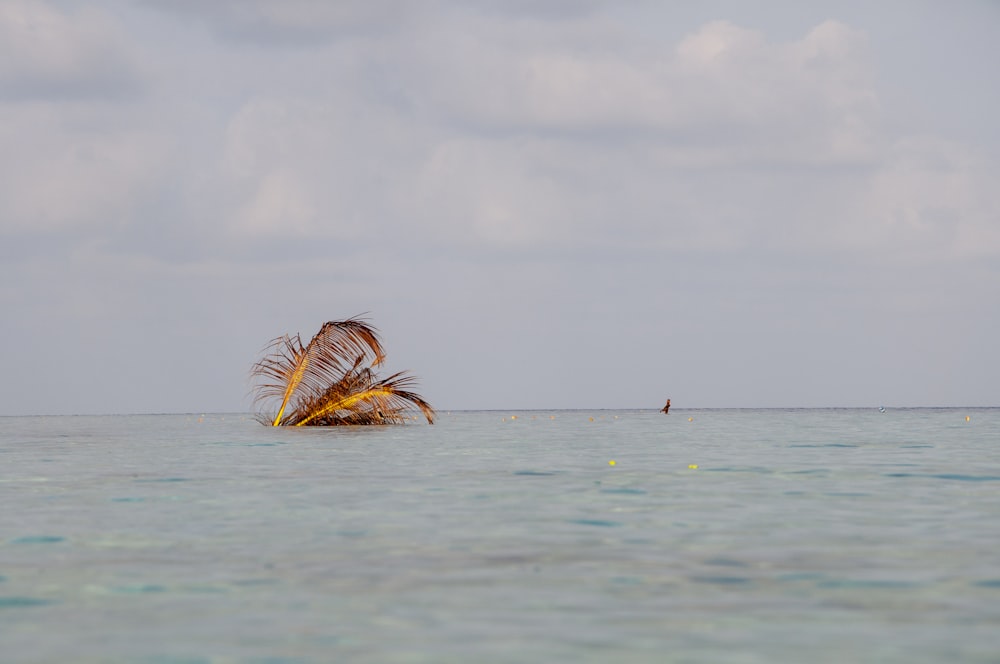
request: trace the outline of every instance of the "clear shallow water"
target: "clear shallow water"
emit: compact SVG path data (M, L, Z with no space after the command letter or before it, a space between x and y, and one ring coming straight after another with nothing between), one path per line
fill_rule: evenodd
M5 662L280 663L305 662L881 662L1000 661L1000 409L840 410L674 410L667 416L649 411L443 412L437 425L344 429L270 429L242 415L0 418L0 660Z

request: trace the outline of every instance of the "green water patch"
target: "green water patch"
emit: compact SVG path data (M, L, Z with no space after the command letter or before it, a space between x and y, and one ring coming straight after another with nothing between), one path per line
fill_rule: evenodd
M692 582L729 586L742 585L750 584L751 579L747 577L737 576L722 576L711 575L707 576L697 576L689 577Z
M886 473L885 477L902 478L925 478L955 481L974 482L981 482L1000 481L1000 476L988 475L973 475L946 473L934 474L906 473Z
M723 557L716 557L714 558L706 559L703 563L707 565L729 567L748 567L747 563L735 559Z
M192 584L181 586L180 589L185 592L201 594L213 594L218 595L230 593L231 588L225 585L206 583L201 584Z
M156 584L136 584L134 585L118 586L112 589L115 593L124 594L153 594L162 593L167 591L167 587Z
M996 481L1000 481L1000 476L975 475L955 474L936 474L931 476L938 479L975 482Z
M273 442L248 442L222 441L205 443L205 445L210 446L239 447L274 447L286 445L286 443L277 441Z
M25 536L13 539L11 542L17 544L40 544L57 543L65 541L66 538L61 536L40 535L36 536Z
M600 527L617 527L622 525L621 522L611 521L612 520L592 519L575 519L570 521L570 523L581 525Z
M826 574L815 572L794 572L780 575L776 578L777 581L782 582L802 582L806 581L811 582L821 581L827 578Z
M258 578L238 579L233 581L231 585L238 587L250 587L274 585L280 583L279 579L268 577Z
M208 658L196 656L157 655L145 658L141 661L147 664L211 664L212 660Z
M641 489L626 487L620 487L616 488L609 488L600 490L601 493L609 494L632 495L645 495L647 492Z
M706 468L698 472L739 473L773 474L776 472L771 468L756 466L748 466L744 467L728 467Z
M913 582L878 579L867 580L847 579L830 579L816 584L819 588L838 589L875 589L898 590L915 588L921 585Z
M520 476L553 476L558 474L557 472L547 471L525 470L520 470L518 471L514 471L513 475Z
M634 576L618 576L610 578L610 582L617 585L625 585L629 586L634 585L641 585L645 582L643 578Z
M974 585L979 587L1000 589L1000 579L986 579L975 582Z
M19 596L0 596L0 609L27 608L49 605L55 603L51 600L31 597Z

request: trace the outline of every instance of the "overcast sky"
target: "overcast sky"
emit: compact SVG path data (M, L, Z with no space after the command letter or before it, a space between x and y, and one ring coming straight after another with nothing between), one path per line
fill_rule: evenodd
M366 313L385 338L389 370L409 369L420 378L420 392L438 409L658 408L668 396L675 407L918 406L1000 406L1000 2L982 1L663 2L607 0L445 0L338 3L316 0L0 1L0 415L247 411L248 370L270 338L286 333L314 334L324 321Z

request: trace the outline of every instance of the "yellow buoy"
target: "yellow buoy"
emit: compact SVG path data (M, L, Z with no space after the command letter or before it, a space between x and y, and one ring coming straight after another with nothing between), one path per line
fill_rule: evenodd
M689 417L688 420L690 422L694 421L693 420L693 417Z
M967 415L965 419L966 419L967 422L969 422L971 418L971 417Z
M689 464L688 468L691 469L698 469L698 465L696 464Z
M615 466L616 465L616 461L614 460L609 460L608 464L611 466Z

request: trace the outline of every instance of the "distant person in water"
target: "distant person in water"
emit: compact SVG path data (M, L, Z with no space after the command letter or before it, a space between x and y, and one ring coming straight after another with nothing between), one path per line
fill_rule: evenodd
M671 404L670 399L668 398L665 405L660 411L667 415Z

